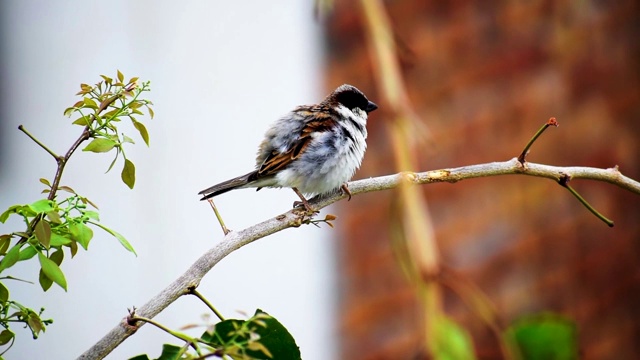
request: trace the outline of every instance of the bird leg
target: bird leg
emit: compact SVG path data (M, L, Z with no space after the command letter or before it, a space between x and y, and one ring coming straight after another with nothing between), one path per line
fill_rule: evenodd
M310 212L315 212L315 211L310 205L307 200L303 195L304 194L300 193L298 189L294 187L292 187L292 189L298 196L301 200L301 202L296 201L295 203L294 201L294 207L298 207L299 205L303 205L306 210Z
M352 195L348 187L347 183L343 183L341 187L342 191L347 195L348 195L348 201L350 201L352 196Z

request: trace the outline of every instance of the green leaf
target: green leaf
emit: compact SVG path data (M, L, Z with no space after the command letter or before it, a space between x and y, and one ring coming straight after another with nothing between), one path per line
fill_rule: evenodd
M8 251L4 257L0 262L0 272L1 272L10 267L14 265L19 259L21 244L16 244Z
M74 242L67 236L64 236L59 234L55 232L52 232L51 237L50 246L52 247L56 247L69 245Z
M46 277L52 280L66 291L67 291L67 285L66 280L62 271L56 263L52 260L48 258L42 253L38 253L40 264L43 272Z
M33 246L28 246L21 250L19 256L19 261L22 261L27 260L33 258L38 252L38 250Z
M300 351L294 339L285 327L277 320L258 308L253 318L244 321L235 319L229 319L216 324L213 333L206 332L200 337L205 341L215 346L221 346L228 345L232 342L249 341L248 334L241 334L238 331L243 325L259 336L259 340L251 340L260 343L249 347L245 353L253 358L262 359L269 357L275 359L286 359L297 360L301 359ZM266 352L260 349L264 347L268 350Z
M133 124L135 128L139 131L140 134L147 146L149 146L149 135L147 130L143 123L133 120Z
M76 194L75 190L74 190L68 186L59 186L58 189L59 190L65 191L73 194Z
M15 334L11 331L7 329L6 329L1 332L0 333L0 346L5 345L11 341L15 336Z
M127 360L151 360L148 355L144 354L140 355L138 355L130 358Z
M51 232L51 228L48 222L43 219L36 224L34 231L35 235L38 240L47 250L50 246Z
M74 223L69 226L70 233L73 240L77 242L86 250L87 250L89 243L93 236L93 232L91 228L82 223Z
M27 323L31 330L35 339L37 338L39 333L42 331L44 331L45 327L42 321L37 313L30 309L27 310L29 310L27 318Z
M80 197L81 201L85 204L89 204L96 209L99 209L98 206L88 199L89 198L84 197Z
M182 351L180 346L169 344L163 344L163 348L160 357L155 360L178 360L182 358L181 355ZM142 354L128 359L131 360L150 360L149 356L145 354Z
M121 151L120 148L117 148L116 154L113 160L105 173L107 173L112 169L116 162L118 158Z
M70 251L72 258L77 254L78 248L77 243L75 242L71 242L69 245Z
M180 359L181 347L179 346L174 345L170 344L163 344L163 347L162 352L160 356L157 360L175 360Z
M117 70L117 78L119 82L123 82L124 80L124 76L120 70Z
M472 340L468 332L451 319L445 315L440 315L434 322L433 341L434 339L434 358L442 360L475 359L475 353Z
M137 256L137 255L134 249L131 245L122 235L115 231L99 223L91 222L91 224L92 224L99 227L113 236L118 240L125 249L133 253L133 254Z
M47 217L49 220L51 222L55 224L62 224L63 222L58 212L54 211L51 211L47 212Z
M95 109L98 109L98 105L97 104L93 99L84 97L86 98L83 98L84 107Z
M50 254L49 258L57 264L57 265L61 265L62 262L64 258L64 252L60 249L59 249Z
M72 122L72 124L84 126L88 126L90 123L87 116L83 116L79 118Z
M39 283L41 286L41 287L45 292L49 290L51 287L53 283L53 281L47 277L44 273L42 269L40 269L39 274Z
M36 213L45 213L53 210L53 203L51 200L45 199L41 199L27 206Z
M99 221L99 216L98 212L90 210L86 210L82 212L83 215L90 219L92 219L98 221Z
M116 108L112 110L111 110L103 115L104 118L110 120L115 120L113 117L121 112L121 110L120 108Z
M118 144L114 141L109 139L101 138L96 138L89 143L82 151L89 151L97 153L102 153L107 152L114 148Z
M151 119L155 118L154 117L154 112L151 107L147 106L148 111Z
M39 282L42 288L45 292L52 286L53 282L44 272L41 267L39 274ZM53 252L49 257L53 262L59 266L62 262L64 257L64 253L62 250L58 250Z
M21 205L14 205L12 206L11 206L5 211L0 215L0 222L5 223L9 216L12 214L16 213L18 209L19 209L23 206Z
M0 305L4 306L4 304L8 301L9 297L9 291L6 286L2 283L0 281Z
M51 185L49 181L47 180L49 179L44 178L40 178L39 181L43 184L48 186L51 187Z
M556 314L545 313L525 317L515 322L507 331L508 336L518 346L523 359L531 360L554 359L578 359L578 338L575 322Z
M266 327L257 327L256 331L260 336L260 341L271 353L273 359L300 359L301 357L299 348L295 342L295 340L286 328L276 319L259 309L255 313L254 317L259 315L263 316L265 315L268 317L260 319L266 324ZM260 356L260 352L254 355Z
M125 158L125 162L121 175L122 181L131 189L133 189L135 182L135 167L133 163L129 160Z
M8 234L2 234L4 235L0 235L0 256L4 255L9 247L12 236Z
M39 214L33 210L30 206L31 205L23 205L16 209L16 213L21 215L25 217L34 217Z
M128 143L135 144L134 140L127 136L123 134L123 142Z
M113 79L105 75L100 75L105 81L105 83L111 85L113 81Z

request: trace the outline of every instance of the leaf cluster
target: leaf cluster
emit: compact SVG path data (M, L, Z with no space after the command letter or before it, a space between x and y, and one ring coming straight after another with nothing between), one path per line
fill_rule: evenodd
M146 126L136 117L144 115L141 109L146 108L149 116L153 120L154 114L151 101L139 98L142 93L149 90L150 82L138 83L139 79L135 76L125 83L123 74L118 70L116 80L101 74L102 80L93 86L86 84L80 84L81 90L75 95L81 95L82 99L64 111L65 116L80 115L72 124L84 126L92 140L83 150L98 153L103 153L115 151L115 156L107 171L111 171L121 154L124 159L124 164L121 174L121 178L126 185L133 189L135 182L135 166L126 156L123 145L127 143L134 144L134 140L123 133L119 132L118 125L123 119L128 118L147 146L149 146L149 136Z
M290 333L277 319L258 309L252 317L246 320L232 319L224 320L210 327L198 338L190 338L184 334L174 335L185 340L186 344L182 346L164 344L161 356L156 360L200 359L212 357L223 358L228 358L236 360L283 359L297 360L302 358L299 349ZM129 360L149 360L148 355L139 355ZM193 352L188 352L189 348L193 348Z
M46 330L46 325L51 324L53 320L43 320L41 316L43 309L37 312L11 299L6 280L25 281L4 274L19 262L37 259L39 266L38 282L44 291L49 290L54 283L67 291L67 281L61 266L65 258L65 248L68 257L73 259L80 247L87 251L96 227L105 231L117 239L125 249L135 254L133 247L122 235L99 222L98 207L86 197L79 194L69 186L60 185L60 181L66 164L77 148L85 141L90 141L83 150L91 152L107 152L115 149L116 155L109 169L111 169L121 154L125 161L122 173L122 181L132 189L135 182L135 166L124 154L123 144L135 142L119 130L118 123L128 117L145 142L149 146L149 135L145 126L135 117L143 114L141 109L146 108L150 116L153 116L152 103L139 97L144 92L149 91L149 81L138 85L138 78L133 78L124 83L124 75L118 70L116 80L102 75L102 80L93 86L81 84L81 90L76 94L83 98L64 111L65 116L80 115L73 123L84 127L82 134L63 156L59 156L22 127L18 127L37 144L54 157L58 165L56 173L51 181L42 177L39 181L46 186L42 191L47 197L28 204L13 205L0 214L0 223L5 223L11 215L21 218L25 225L24 231L15 231L0 235L0 327L5 328L0 333L0 346L9 345L0 356L10 348L16 336L10 329L10 323L24 323L31 331L34 338ZM60 190L68 194L67 198L58 196Z

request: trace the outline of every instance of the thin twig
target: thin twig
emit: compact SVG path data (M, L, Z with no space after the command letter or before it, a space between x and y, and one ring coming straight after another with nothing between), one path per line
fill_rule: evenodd
M58 161L60 157L54 152L41 142L25 129L23 125L18 125L18 129L24 133L32 140L51 155L57 161Z
M518 157L518 161L522 164L524 164L526 156L530 148L537 139L549 126L553 126L558 127L559 125L555 117L551 117L536 133L530 140L525 147L522 152Z
M614 227L614 222L606 217L600 213L594 208L574 189L568 184L571 179L568 175L561 178L558 182L559 184L567 189L572 194L593 214L604 222L610 227Z
M212 198L208 198L210 199L207 199L212 208L219 223L221 227L224 234L225 235L227 235L230 231L225 225L220 214L215 205Z

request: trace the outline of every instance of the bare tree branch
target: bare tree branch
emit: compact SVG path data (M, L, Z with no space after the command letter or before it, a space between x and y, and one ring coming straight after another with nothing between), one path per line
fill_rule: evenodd
M523 164L515 158L508 161L473 165L450 169L435 170L417 173L409 172L355 181L348 184L352 196L364 193L392 189L403 183L424 184L443 182L454 183L463 180L475 178L502 175L524 175L548 178L559 183L568 177L572 179L586 179L607 182L634 193L640 195L640 183L621 174L617 167L606 169L583 167L559 167L527 162ZM182 275L161 292L135 311L137 315L146 318L153 318L181 296L189 294L191 289L198 286L202 278L220 261L234 251L256 240L291 227L297 227L310 221L303 210L294 209L275 217L240 231L229 232L222 241L204 254ZM128 324L125 316L121 322L77 359L102 359L139 328L142 324ZM313 198L310 205L319 210L347 196L340 192L334 195L319 199Z

